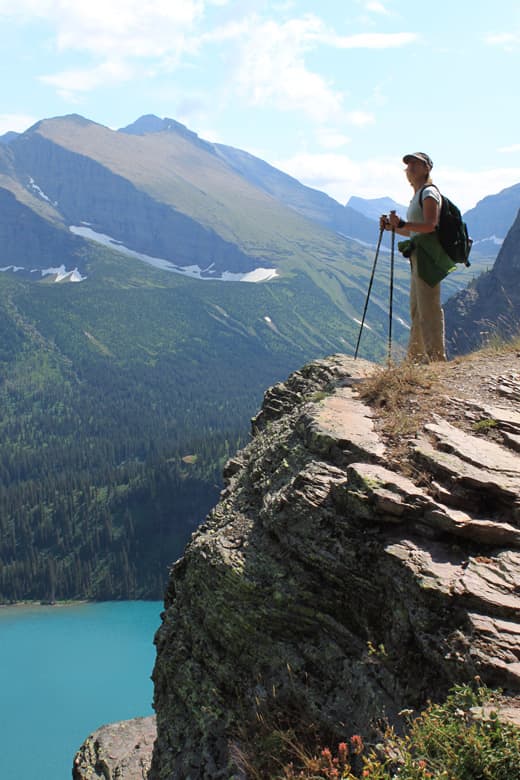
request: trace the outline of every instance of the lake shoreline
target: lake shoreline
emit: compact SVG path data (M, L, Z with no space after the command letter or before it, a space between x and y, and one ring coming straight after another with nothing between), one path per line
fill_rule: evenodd
M163 599L108 599L104 600L74 599L51 601L47 601L36 599L34 600L27 600L8 602L0 602L0 612L2 609L32 607L54 607L58 608L91 604L118 603L126 603L138 601L144 603L161 602Z

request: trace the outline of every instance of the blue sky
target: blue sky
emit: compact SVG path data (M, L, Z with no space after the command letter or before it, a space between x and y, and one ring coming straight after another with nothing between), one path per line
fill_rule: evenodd
M367 197L391 196L404 204L411 192L403 173L402 154L412 151L425 151L434 159L434 181L465 211L486 195L520 182L519 62L520 46L520 3L516 0L476 3L463 0L438 0L434 4L412 0L199 0L0 0L0 76L2 87L0 131L23 130L41 118L77 113L116 130L148 112L178 119L202 137L247 150L343 203L352 195Z

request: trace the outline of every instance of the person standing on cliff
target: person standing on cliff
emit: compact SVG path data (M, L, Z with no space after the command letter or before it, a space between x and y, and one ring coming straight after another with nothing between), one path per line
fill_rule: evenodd
M444 324L444 316L441 304L439 275L445 276L450 269L436 273L434 267L422 253L421 240L413 241L418 237L434 234L439 222L442 199L441 194L430 178L433 163L430 157L422 151L404 155L405 173L414 193L408 208L406 221L393 212L388 216L383 214L380 219L380 229L392 230L401 235L409 237L412 241L399 243L399 249L410 259L411 267L410 300L411 329L407 353L407 359L413 362L420 363L446 360Z

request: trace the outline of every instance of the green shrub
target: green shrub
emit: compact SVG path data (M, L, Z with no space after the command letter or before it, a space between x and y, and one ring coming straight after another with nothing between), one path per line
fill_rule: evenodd
M443 704L430 704L422 714L411 722L408 734L398 738L392 730L387 733L383 746L377 750L373 749L365 759L362 776L374 780L388 780L396 776L401 780L423 780L428 777L437 780L520 780L520 728L510 723L500 720L494 705L496 694L479 684L455 686Z
M300 725L295 729L288 728L287 723L280 727L278 714L271 713L273 719L262 715L260 731L264 732L254 743L254 749L247 753L247 777L265 780L383 780L520 780L520 728L500 719L496 709L497 693L480 684L478 678L474 684L454 686L443 704L431 704L416 718L409 717L405 736L399 736L389 727L380 743L366 750L361 736L355 735L340 743L334 751L308 739L318 739L316 729L309 729L305 736Z

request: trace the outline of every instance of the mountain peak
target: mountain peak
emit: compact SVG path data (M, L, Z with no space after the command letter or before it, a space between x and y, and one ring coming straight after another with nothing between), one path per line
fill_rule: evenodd
M69 123L81 126L100 125L92 120L86 118L79 114L73 113L71 114L45 118L38 121L27 129L24 134L40 130L40 128L49 124Z
M136 135L143 135L153 133L158 133L168 131L172 131L193 139L198 139L198 135L179 122L171 118L166 117L162 119L153 114L147 114L140 117L128 126L119 129L118 132Z
M165 129L164 124L165 120L153 114L147 114L140 117L132 123L124 127L118 129L119 132L136 135L142 135L150 133L162 132Z
M392 210L395 210L399 213L406 213L406 206L400 204L388 197L384 197L368 199L356 196L351 196L346 205L369 218L377 220L382 213L388 213Z
M0 136L0 144L8 144L15 138L20 134L14 131L8 131L4 134Z
M215 150L212 144L200 138L196 132L190 130L184 125L176 120L166 117L162 119L152 114L148 114L140 117L133 123L125 127L119 129L118 132L140 136L166 132L170 132L180 137L184 138L211 153L214 154Z

